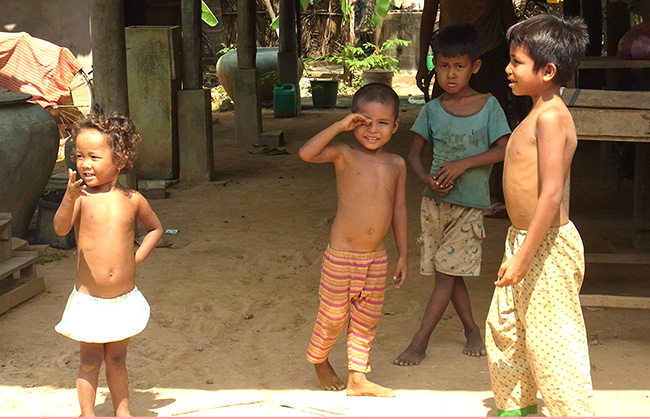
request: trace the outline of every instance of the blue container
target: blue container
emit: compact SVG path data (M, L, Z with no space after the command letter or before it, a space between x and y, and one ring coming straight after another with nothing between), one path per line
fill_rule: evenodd
M293 117L297 115L299 103L298 102L298 97L295 85L288 83L275 86L273 94L273 98L274 116L277 118L282 118Z

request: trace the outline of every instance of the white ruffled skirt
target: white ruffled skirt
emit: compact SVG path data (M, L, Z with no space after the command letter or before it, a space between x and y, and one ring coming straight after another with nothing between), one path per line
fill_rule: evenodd
M61 321L54 327L57 332L76 341L91 343L103 343L120 341L133 336L143 331L147 324L150 314L150 307L142 293L135 287L130 292L114 298L102 298L80 293L74 288L68 299Z

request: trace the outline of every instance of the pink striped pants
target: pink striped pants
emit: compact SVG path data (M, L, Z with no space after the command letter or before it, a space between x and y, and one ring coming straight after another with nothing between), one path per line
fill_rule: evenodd
M359 253L336 251L328 246L323 258L319 292L320 305L310 344L307 353L307 360L316 364L326 361L331 349L344 328L348 324L347 340L348 370L366 373L370 371L369 358L371 343L375 336L383 305L387 267L387 256L385 250L366 253Z

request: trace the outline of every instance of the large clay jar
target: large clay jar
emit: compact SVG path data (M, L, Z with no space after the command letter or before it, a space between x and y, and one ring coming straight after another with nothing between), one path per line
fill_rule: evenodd
M278 62L278 47L258 47L256 53L256 68L258 69L260 78L260 101L265 102L272 101L274 88L277 82ZM236 102L234 89L235 81L235 72L238 67L237 49L234 49L221 56L217 62L216 69L217 76L220 83L233 101ZM298 59L298 74L302 74L303 66L302 61Z
M52 173L56 161L59 142L59 132L55 121L51 115L39 105L26 102L32 96L0 89L0 212L10 212L12 216L12 236L24 237L42 194Z

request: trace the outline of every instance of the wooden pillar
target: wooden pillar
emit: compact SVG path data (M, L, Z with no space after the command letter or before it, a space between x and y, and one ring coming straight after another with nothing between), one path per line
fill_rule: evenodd
M182 0L181 5L182 38L183 52L183 89L202 89L201 51L201 0Z
M104 113L117 112L124 115L129 115L126 59L124 8L124 0L91 0L90 6L91 35L93 71L93 92L95 103L94 107L97 112ZM137 179L134 169L125 175L120 175L121 181L128 188L137 189Z
M256 25L255 16L256 4L255 0L237 0L237 35L238 43L237 48L238 68L235 72L235 120L237 141L256 144L262 129L261 103L259 93L259 73L256 67Z
M279 39L278 68L278 80L280 84L285 83L291 83L297 86L301 76L298 72L297 31L297 12L298 8L296 0L280 0L279 26L280 30Z
M647 224L650 223L650 143L636 143L635 148L635 170L634 174L635 178L634 187L634 208L633 215L635 221L639 222L641 228L637 233L635 240L635 247L642 249L650 249L650 231L647 230Z
M183 89L178 92L178 101L179 173L180 180L191 181L214 180L214 169L213 140L212 119L209 90L203 88L202 73L201 38L201 0L182 0L181 7L183 58Z
M238 42L237 46L238 66L239 69L251 69L256 68L255 62L257 45L256 47L256 2L253 0L237 0L237 36Z
M93 93L98 110L103 113L114 111L127 115L129 111L128 105L126 59L124 24L124 5L123 0L91 0L90 14L91 24L91 35L93 62Z

